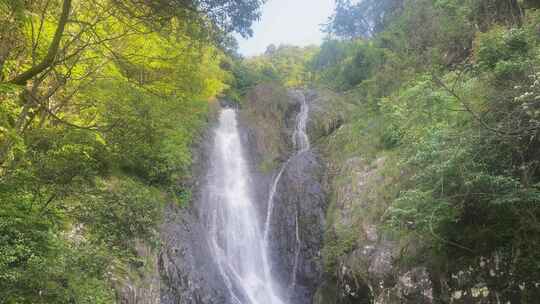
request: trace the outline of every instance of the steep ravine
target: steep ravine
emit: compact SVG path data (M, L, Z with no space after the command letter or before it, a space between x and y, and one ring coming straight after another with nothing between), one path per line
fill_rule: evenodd
M351 304L494 303L500 303L500 293L489 289L490 280L505 279L497 254L479 258L478 267L463 267L457 262L442 270L429 255L421 240L397 236L385 226L384 215L396 193L391 192L402 175L391 156L369 154L369 148L343 151L344 141L357 141L362 144L362 139L350 137L351 119L346 113L351 106L344 97L325 90L288 90L278 85L266 84L251 89L236 115L240 142L245 159L245 175L250 186L255 218L260 224L260 238L265 244L275 294L286 304ZM212 162L212 146L217 118L211 122L207 133L196 148L192 182L193 197L191 203L183 207L172 205L167 208L161 231L161 246L157 253L142 245L139 249L141 255L146 257L146 272L135 278L128 277L119 283L119 302L127 304L232 304L230 287L226 283L209 245L209 230L203 221L208 215L202 206L207 194L208 173ZM307 144L299 143L298 123L303 114L307 116L301 129L307 131ZM509 303L520 303L518 293Z
M286 304L411 303L432 303L432 285L425 267L414 267L404 270L394 264L395 257L399 254L398 244L379 230L380 223L368 216L358 217L358 208L370 209L368 195L372 186L382 182L380 174L385 159L379 159L373 163L358 157L341 159L331 152L337 145L332 137L339 137L347 105L336 95L329 92L310 90L288 90L276 85L260 85L250 92L238 113L240 137L246 158L255 206L268 251L271 274L277 283L276 291ZM191 204L182 207L173 205L167 207L160 235L161 241L160 250L152 260L156 268L136 284L128 281L121 294L121 303L208 304L236 303L231 299L231 290L213 256L209 240L209 230L204 223L208 210L203 207L208 193L209 172L212 162L213 130L218 121L214 120L196 148L192 185L193 195ZM308 132L299 137L298 121L304 115L302 129ZM361 235L348 238L343 232ZM160 290L158 298L155 290Z
M362 187L350 187L350 183L339 184L337 176L356 174L358 184L366 184L363 180L375 177L377 168L366 166L359 160L346 160L346 166L338 166L328 148L332 143L330 139L342 124L344 106L337 95L311 90L288 90L276 85L260 85L249 93L238 115L239 128L248 163L249 175L260 223L264 223L265 241L268 247L271 272L279 284L279 292L288 304L370 303L383 287L383 282L393 276L394 269L391 257L396 247L389 241L382 240L377 232L376 223L365 222L365 245L355 245L350 253L340 255L334 269L328 269L328 262L333 244L329 232L351 224L353 206L361 196ZM160 302L167 304L191 304L232 303L227 286L212 256L208 240L208 229L204 225L203 204L212 156L213 128L217 122L213 121L197 147L192 183L193 197L191 204L183 207L171 205L166 210L161 232L161 248L154 259L156 268L136 286L130 282L122 291L121 303L158 303L155 292L150 295L149 291L160 289ZM421 268L406 278L407 288L416 290L412 283L424 279ZM298 138L298 118L304 115L302 128L307 129L307 138ZM363 271L371 276L368 281L356 276ZM380 299L379 303L395 303L390 298ZM150 280L158 273L161 280ZM403 293L404 287L397 286L398 292ZM357 269L358 265L367 265L365 269Z

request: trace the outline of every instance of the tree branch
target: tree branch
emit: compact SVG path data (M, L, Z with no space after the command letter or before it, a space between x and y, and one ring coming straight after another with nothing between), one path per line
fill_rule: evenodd
M68 18L70 13L72 0L64 0L61 15L52 41L50 45L47 53L45 57L40 63L32 67L26 71L16 76L8 82L8 83L19 85L25 85L31 78L40 73L52 65L57 54L59 49L60 44Z
M433 73L432 74L432 78L435 83L455 98L462 104L466 111L470 113L475 120L483 127L487 130L502 136L517 136L522 135L526 132L533 131L537 129L536 127L532 128L528 128L521 129L517 131L509 132L493 127L486 123L479 114L474 111L467 101L466 101L454 91L454 89L449 88L442 80Z

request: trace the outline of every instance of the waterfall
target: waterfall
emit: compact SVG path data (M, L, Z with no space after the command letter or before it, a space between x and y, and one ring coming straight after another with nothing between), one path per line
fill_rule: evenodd
M307 122L309 114L309 106L307 103L305 96L302 92L296 91L295 94L302 104L299 112L296 117L295 129L292 136L293 147L297 150L295 156L310 149L310 145L309 138L307 134ZM291 158L289 158L281 167L276 176L274 178L270 190L267 207L267 214L264 232L264 239L266 242L270 229L270 221L272 216L274 199L278 184L281 177Z
M296 125L292 140L293 140L294 147L298 150L297 154L304 152L310 149L310 145L309 138L307 134L307 123L309 112L309 105L308 105L304 94L300 92L301 93L297 93L298 97L301 102L301 108L296 118Z
M278 173L273 180L270 190L267 206L267 214L265 223L264 236L264 241L266 246L267 246L268 236L270 229L270 220L272 216L273 210L273 206L274 198L277 188L277 186L285 169L288 162L288 160L286 163L282 165Z
M301 246L301 242L299 229L298 216L298 206L296 207L295 218L295 230L296 244L294 260L292 275L291 282L289 286L289 294L290 294L296 285L297 273L298 263Z
M211 251L230 294L231 302L237 304L284 304L276 291L276 287L271 275L266 248L250 190L249 172L247 166L237 125L236 111L231 109L224 109L220 114L219 125L216 129L211 161L206 189L207 198L205 202L207 209L204 213L209 234L209 240Z
M295 128L292 137L293 145L296 151L294 156L307 151L310 149L310 145L309 138L307 134L307 122L309 114L309 106L303 92L295 90L294 95L300 102L300 110L296 117ZM270 232L270 223L273 212L274 204L274 199L278 184L284 171L292 157L284 163L273 180L270 190L267 207L267 214L264 232L264 243L265 247L268 247L268 236ZM291 282L289 286L289 294L294 288L296 284L298 262L301 246L298 218L298 206L296 206L295 221L295 229L296 245L293 269L291 276Z

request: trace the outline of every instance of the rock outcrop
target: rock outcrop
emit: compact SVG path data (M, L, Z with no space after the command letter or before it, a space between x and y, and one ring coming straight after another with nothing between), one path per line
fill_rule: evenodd
M135 249L140 260L137 264L129 265L129 272L122 277L118 277L113 280L117 295L117 302L121 304L160 304L160 287L161 283L158 269L157 256L157 249L142 242L137 242Z
M323 241L326 200L322 185L324 170L321 160L316 153L310 150L299 154L291 158L287 164L278 185L274 201L274 212L270 224L270 231L269 244L271 244L271 255L276 275L282 282L286 282L287 293L292 303L303 304L311 303L317 287L322 277L322 267L321 250Z
M306 304L311 302L322 276L322 264L321 253L326 205L326 197L323 189L324 165L316 150L310 150L300 153L295 152L291 138L296 124L295 118L300 110L300 102L297 95L277 85L262 85L255 88L248 96L242 110L242 125L249 156L254 170L253 175L258 179L259 207L261 216L266 215L270 187L280 170L284 170L276 186L272 215L270 219L268 240L273 275L278 278L282 292L290 303ZM308 104L311 103L312 93L308 91L296 92L304 95Z
M314 114L317 120L310 128L319 138L319 145L328 168L326 172L326 190L330 197L323 253L325 268L325 277L317 293L315 304L390 303L433 303L433 286L430 275L421 262L413 266L400 263L403 247L399 240L384 227L384 215L388 207L388 197L392 196L392 185L400 174L388 169L385 157L375 157L356 151L344 151L339 148L344 140L353 141L359 139L349 137L351 125L343 123L347 105L338 95L324 93L314 100L320 110ZM341 113L334 108L343 109Z
M210 256L205 232L194 210L183 209L173 206L169 206L161 234L161 251L159 255L159 268L162 279L161 290L161 304L219 304L228 303L228 293L215 264Z

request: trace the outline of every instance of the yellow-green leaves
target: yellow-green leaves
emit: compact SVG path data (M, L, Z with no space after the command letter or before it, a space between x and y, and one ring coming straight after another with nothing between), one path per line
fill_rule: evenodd
M133 256L134 239L155 243L155 234L165 202L180 200L187 205L190 191L184 184L190 173L192 145L205 123L208 103L225 89L231 76L219 66L225 56L207 37L198 34L202 26L197 19L181 19L175 14L168 16L138 16L140 5L134 1L73 1L54 56L48 60L66 0L32 1L0 1L0 303L114 303L110 279L121 269L129 269L129 261L137 259ZM7 84L13 79L46 61L45 65L19 85ZM142 11L152 13L146 6Z

